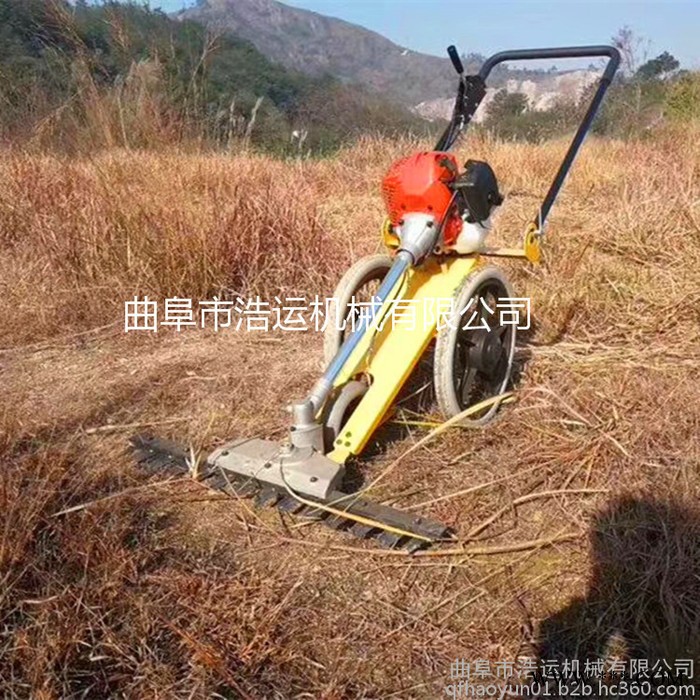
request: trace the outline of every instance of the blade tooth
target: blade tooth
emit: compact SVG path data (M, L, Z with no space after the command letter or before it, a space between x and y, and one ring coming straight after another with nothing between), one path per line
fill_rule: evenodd
M129 440L129 446L134 453L142 452L147 453L152 449L152 446L155 441L152 437L144 435L133 435Z
M299 517L306 518L313 520L320 521L324 519L328 514L324 511L319 508L308 506L305 505L298 513Z
M132 448L131 452L134 458L137 462L141 462L149 459L153 457L156 452L150 445L138 445L132 442L131 444Z
M249 497L257 493L260 489L259 484L253 479L242 477L234 473L219 468L215 468L209 477L205 480L208 486L216 490L222 491L230 495L245 498Z
M354 523L351 528L351 531L354 536L362 539L366 539L372 536L376 532L378 531L378 528L360 523Z
M134 458L143 468L154 471L168 468L181 473L188 472L188 454L183 448L170 441L143 435L135 435L130 438L130 444Z
M159 462L160 468L163 469L175 470L182 473L185 473L189 471L189 468L187 464L183 464L171 455L163 455Z
M420 516L415 516L412 521L412 530L415 529L420 534L431 538L437 540L449 537L452 531L446 525Z
M348 529L353 522L348 519L333 515L329 515L324 521L327 526L337 531L342 531Z
M211 465L207 463L200 463L196 466L196 471L197 481L205 482L213 478L217 474L217 469Z
M178 473L183 473L187 471L187 467L173 460L171 456L167 454L160 454L156 452L149 452L139 459L137 461L140 467L151 472L158 472L168 470Z
M149 451L140 447L133 447L131 450L132 457L137 463L141 463L141 462L149 457Z
M338 491L332 493L330 498L338 509L345 509L350 513L382 523L389 526L435 540L444 539L449 533L449 529L443 524L422 516L417 516L395 508L372 502L364 498Z
M300 512L305 506L305 505L292 496L286 496L277 504L277 508L282 511L287 513L294 514Z
M411 538L404 544L404 548L411 554L426 548L430 546L430 543L424 540L419 539L415 538Z
M255 498L255 502L258 507L265 507L274 506L279 501L282 496L279 492L272 488L268 487L263 487Z
M248 476L243 476L227 469L222 469L221 467L213 466L205 480L210 488L226 493L230 496L234 496L240 498L249 498L259 492L262 487L259 481Z
M261 486L258 482L253 479L248 478L244 478L231 482L231 486L227 488L227 493L235 492L232 494L243 498L248 498L254 496L260 492Z
M412 521L412 529L414 529L423 536L438 540L449 536L451 531L449 527L442 523L423 517L415 517Z
M376 538L383 546L389 549L395 549L401 541L405 536L388 532L380 532Z
M228 482L225 476L218 470L213 471L206 477L202 481L205 485L214 490L225 491L228 485Z
M160 452L170 453L174 455L178 458L186 459L188 455L187 451L181 446L169 440L142 435L134 435L129 441L133 450L146 450L144 451L154 450Z
M136 462L142 467L151 470L157 470L163 467L164 460L163 456L153 453L148 452L136 455ZM170 460L165 460L166 464Z

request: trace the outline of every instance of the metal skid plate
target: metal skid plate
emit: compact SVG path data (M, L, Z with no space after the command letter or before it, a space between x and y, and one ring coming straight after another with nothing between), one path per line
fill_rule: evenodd
M344 467L310 448L301 449L260 439L251 439L226 445L212 453L207 461L210 465L244 477L255 479L260 482L272 485L284 491L289 488L296 493L325 501L334 490L339 490L344 474Z

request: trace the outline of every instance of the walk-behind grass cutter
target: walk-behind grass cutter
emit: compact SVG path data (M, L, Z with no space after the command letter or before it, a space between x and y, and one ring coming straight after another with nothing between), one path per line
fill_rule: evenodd
M388 253L361 259L346 272L334 294L336 323L329 323L324 340L327 367L306 398L291 404L292 423L287 441L282 444L260 439L242 439L224 445L194 465L190 451L164 440L138 435L131 442L137 461L147 470L196 471L207 486L240 497L255 496L259 505L275 505L282 511L320 520L362 538L376 538L385 546L416 550L451 537L445 525L367 499L362 489L351 494L342 490L347 460L361 454L373 433L386 418L399 393L434 339L432 379L436 401L444 417L456 424L485 425L496 413L509 383L515 348L515 326L494 313L515 296L501 269L486 262L489 256L514 257L538 263L545 221L621 60L615 47L595 46L504 51L488 58L477 75L466 75L454 45L447 50L460 79L452 119L433 151L414 154L393 164L381 187L389 215L383 233ZM493 210L503 202L493 170L487 163L469 160L462 171L450 150L486 95L486 81L493 68L504 61L604 57L609 59L593 97L535 218L525 228L523 249L489 249L484 245ZM397 301L411 301L412 323L384 323ZM355 301L375 285L370 307L352 330L345 323L358 310ZM437 299L453 299L447 319L441 324L432 304Z

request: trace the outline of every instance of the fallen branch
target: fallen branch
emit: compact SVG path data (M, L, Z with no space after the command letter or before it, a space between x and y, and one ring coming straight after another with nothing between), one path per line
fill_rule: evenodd
M420 551L412 553L406 550L393 550L374 548L364 548L315 542L298 538L278 536L280 542L291 544L295 544L333 551L340 551L375 556L389 556L419 558L429 558L453 556L465 557L486 556L517 552L546 547L565 542L579 539L583 534L576 532L571 532L549 538L544 538L506 545L498 545L487 547L468 547L430 550Z
M491 486L511 480L541 468L541 465L538 464L515 473L486 482L455 492L441 496L416 504L411 505L405 508L407 510L414 510L421 509L434 504L480 491Z
M468 408L435 428L405 451L385 468L371 483L353 495L355 499L366 494L381 481L385 479L407 456L450 428L456 426L471 428L478 427L468 423L462 424L465 419L488 408L510 402L514 400L512 391L487 399Z
M500 509L483 521L466 535L466 540L471 540L487 528L504 514L522 504L543 498L553 497L559 495L595 494L602 493L607 493L607 489L585 489L564 489L545 491L529 494L520 497Z

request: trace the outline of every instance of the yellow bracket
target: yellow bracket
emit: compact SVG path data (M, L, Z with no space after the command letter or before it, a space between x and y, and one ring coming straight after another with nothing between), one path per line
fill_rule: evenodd
M535 224L531 223L526 230L524 237L523 248L485 248L480 250L478 254L490 257L517 258L522 259L524 258L533 263L539 263L541 259L541 233Z
M524 253L527 260L535 264L540 262L541 258L541 232L535 224L531 223L526 230L524 240Z
M517 258L521 259L527 257L524 249L516 248L486 248L479 250L479 254L490 257L494 257Z
M370 386L336 440L335 447L327 456L338 463L343 463L352 455L359 454L375 430L381 423L399 391L412 372L436 332L439 317L448 313L455 293L467 275L481 263L478 257L471 256L428 260L421 268L409 270L403 279L399 281L376 317L371 327L348 360L334 385L338 388L361 373L369 378Z
M394 231L390 219L386 218L382 226L381 233L384 244L389 250L394 250L398 248L400 242L398 236Z

